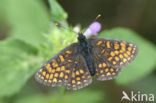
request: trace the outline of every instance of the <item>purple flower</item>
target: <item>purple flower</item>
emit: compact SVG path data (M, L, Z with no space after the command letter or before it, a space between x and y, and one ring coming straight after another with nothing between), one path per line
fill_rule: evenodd
M87 29L84 33L85 36L97 35L97 34L101 29L101 24L98 22L96 21L92 23Z

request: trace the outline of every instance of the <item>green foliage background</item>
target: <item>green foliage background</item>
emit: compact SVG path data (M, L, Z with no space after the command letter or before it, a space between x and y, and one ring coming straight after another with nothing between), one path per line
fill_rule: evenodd
M96 81L88 87L81 90L75 91L66 91L60 87L55 89L38 84L34 79L34 75L36 71L40 68L41 64L53 56L59 51L68 45L76 41L77 35L70 31L65 29L59 28L55 26L55 22L60 22L65 27L70 29L68 22L66 20L68 16L61 6L54 0L49 0L50 8L50 13L47 9L45 5L42 0L0 0L0 21L2 26L9 29L8 33L6 38L0 41L0 103L62 103L96 103L111 102L116 101L117 94L122 95L121 91L126 89L129 90L139 90L144 92L155 93L156 95L156 89L155 85L156 75L152 73L156 67L156 46L149 41L139 35L135 32L127 28L116 28L105 30L99 33L99 37L108 38L112 38L116 39L125 40L134 43L139 46L139 51L138 55L134 61L126 67L123 70L119 76L115 80L102 82ZM118 88L118 90L113 89L111 88ZM121 97L119 97L117 103ZM3 35L2 32L0 35Z

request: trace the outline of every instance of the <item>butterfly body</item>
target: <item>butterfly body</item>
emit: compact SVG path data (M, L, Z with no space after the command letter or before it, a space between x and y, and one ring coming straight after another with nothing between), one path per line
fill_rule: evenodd
M95 70L92 58L91 57L91 47L88 46L88 42L86 38L83 34L79 34L78 41L79 39L79 44L78 48L77 48L79 53L82 54L85 60L88 67L89 71L92 77L93 76L94 76L96 71Z
M92 37L88 39L82 34L79 34L78 39L78 43L74 43L70 45L61 51L56 55L46 62L36 74L35 76L36 80L43 84L54 87L57 86L63 86L68 89L72 90L76 90L84 87L88 85L92 82L92 77L95 76L98 78L96 79L101 81L113 79L120 73L121 69L132 61L133 61L138 52L138 47L134 44L119 40L110 39L106 39L102 38Z

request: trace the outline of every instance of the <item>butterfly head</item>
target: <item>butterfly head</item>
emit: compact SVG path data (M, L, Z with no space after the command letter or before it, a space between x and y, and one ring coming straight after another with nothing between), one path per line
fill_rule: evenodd
M79 33L78 40L80 42L86 41L86 37L81 33Z

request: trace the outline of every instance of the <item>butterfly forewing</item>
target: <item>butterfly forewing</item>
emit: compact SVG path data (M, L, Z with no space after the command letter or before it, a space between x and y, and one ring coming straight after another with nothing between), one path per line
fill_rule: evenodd
M54 86L52 87L59 86L63 86L67 88L67 89L71 89L76 90L84 87L91 83L91 79L90 74L86 65L84 58L78 53L77 52L77 43L73 43L75 44L70 45L60 52L55 56L49 60L48 61L45 65L41 67L41 69L37 72L35 76L36 80L43 84L50 86Z
M115 78L121 70L122 67L125 66L131 62L135 57L138 51L138 50L137 46L131 43L128 43L124 41L116 40L112 39L94 38L90 38L88 41L89 46L93 49L91 50L92 54L92 57L94 61L94 63L97 73L98 80L106 80Z

